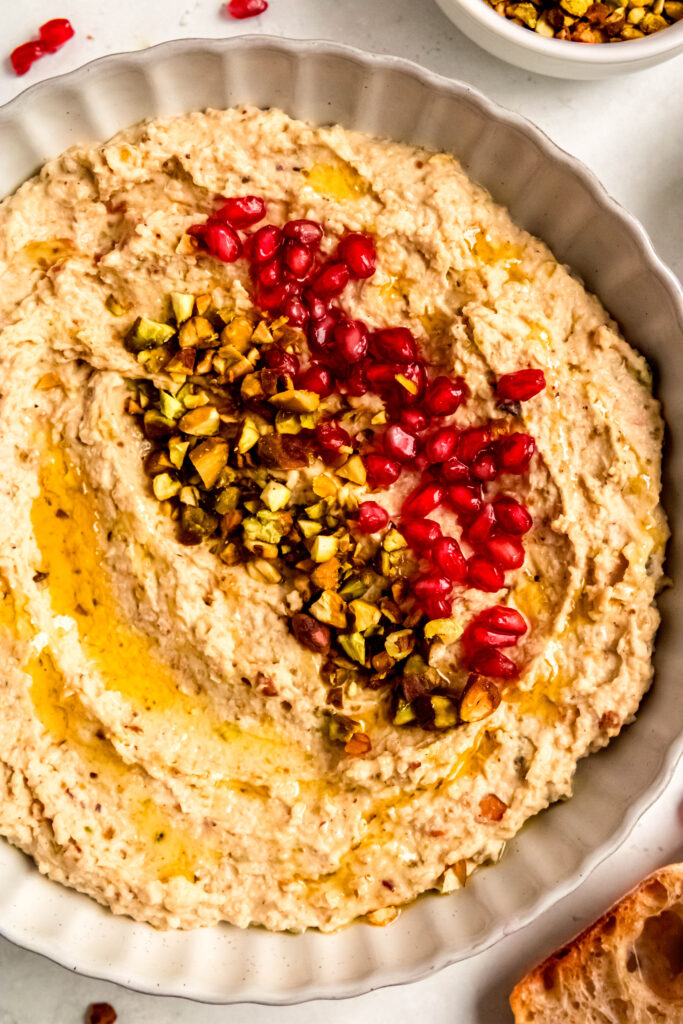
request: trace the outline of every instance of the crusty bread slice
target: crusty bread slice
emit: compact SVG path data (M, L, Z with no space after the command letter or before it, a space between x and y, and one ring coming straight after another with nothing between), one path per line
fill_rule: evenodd
M516 1024L683 1024L683 862L660 869L653 873L565 947L555 953L528 974L513 990L510 1000Z

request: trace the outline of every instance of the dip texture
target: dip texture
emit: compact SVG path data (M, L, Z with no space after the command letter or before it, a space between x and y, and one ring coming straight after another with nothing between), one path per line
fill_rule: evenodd
M454 158L336 128L314 128L273 110L209 111L134 127L101 146L76 148L49 163L0 207L0 431L1 601L0 834L33 857L43 873L121 912L159 927L191 928L223 921L272 929L335 929L366 913L378 924L423 891L458 889L477 865L494 860L528 818L570 792L577 759L604 745L632 718L652 678L651 656L658 615L654 603L668 529L659 502L662 423L647 364L624 340L597 299L462 172ZM452 612L463 627L492 603L515 607L530 625L518 648L524 668L487 719L438 731L392 725L381 693L352 685L343 695L343 712L362 724L372 748L357 757L330 740L328 695L318 655L297 643L288 622L299 596L284 583L264 584L239 565L227 565L205 544L182 546L174 523L154 496L143 464L150 444L125 406L144 369L122 342L137 316L162 319L169 293L210 294L215 305L250 311L250 280L243 260L227 265L183 244L187 228L212 212L217 196L263 195L271 222L313 217L333 236L370 231L377 248L377 273L346 286L344 308L373 327L410 327L435 372L463 376L471 398L451 419L458 428L501 417L490 380L532 365L544 371L548 387L518 410L514 423L537 441L529 472L511 488L534 516L523 566L508 573L498 594L464 589ZM396 484L369 494L394 517L419 477L407 471ZM437 651L436 667L456 687L464 682L459 641ZM451 512L440 508L432 514L446 533L453 529ZM326 468L316 461L306 471L309 483Z

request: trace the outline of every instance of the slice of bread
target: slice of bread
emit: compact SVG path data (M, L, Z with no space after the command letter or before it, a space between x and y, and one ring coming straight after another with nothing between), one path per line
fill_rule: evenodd
M510 1000L516 1024L683 1024L683 862L660 869L644 880L591 926L529 973L513 990Z

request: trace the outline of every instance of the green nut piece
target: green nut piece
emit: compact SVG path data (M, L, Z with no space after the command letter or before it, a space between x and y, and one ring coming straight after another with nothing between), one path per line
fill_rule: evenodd
M379 624L381 617L381 611L377 606L359 599L354 599L349 602L349 610L352 614L354 618L354 624L356 632L363 633Z
M413 651L415 643L415 635L413 630L409 629L405 629L389 633L385 639L385 650L396 662L409 656Z
M339 629L344 629L346 626L346 619L345 604L343 600L337 592L330 590L324 590L316 601L311 605L309 610L311 615L321 622Z
M424 635L427 640L436 639L441 641L445 644L451 644L456 642L464 632L462 624L453 618L443 618L441 619L433 619L426 623L424 629Z
M190 444L189 440L184 439L179 436L175 436L170 438L168 443L169 457L172 464L176 469L180 469L183 463Z
M300 531L305 539L311 539L321 532L322 528L321 524L311 520L301 519L297 524Z
M138 317L135 321L124 339L124 344L128 351L136 353L164 345L176 333L172 326L143 317Z
M337 638L338 642L349 657L364 666L365 661L365 639L361 632L355 632L350 634L340 635Z
M163 416L169 419L177 419L185 413L185 408L182 402L168 392L162 390L159 394L159 402L160 410Z
M239 487L235 486L226 486L217 495L214 504L215 511L221 516L234 511L238 508L241 491Z
M338 542L336 537L328 535L316 535L310 550L310 556L314 561L319 563L326 562L336 554L338 546Z
M270 511L275 512L286 507L291 496L291 491L285 485L274 480L270 480L260 495L261 499Z
M456 706L450 698L437 695L430 697L430 701L434 715L434 720L433 724L436 729L445 729L450 728L458 724L458 715Z
M408 724L415 721L416 716L410 703L401 697L397 704L396 710L393 717L393 724L399 726Z
M153 479L153 489L155 497L160 501L165 501L177 495L181 489L181 483L169 473L159 473Z
M401 533L396 528L391 528L384 537L382 543L384 550L390 553L407 547L407 542Z
M176 322L179 325L191 317L194 309L194 296L188 294L173 292L170 296L171 304Z

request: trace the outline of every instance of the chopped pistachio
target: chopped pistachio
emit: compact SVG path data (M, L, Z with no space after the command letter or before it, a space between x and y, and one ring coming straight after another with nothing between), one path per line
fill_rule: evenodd
M325 515L327 510L325 501L319 501L318 503L306 507L305 511L309 518L315 520L322 519Z
M361 632L355 632L350 634L342 634L337 637L338 642L349 657L363 665L365 662L365 639Z
M155 497L160 501L165 501L178 494L181 489L181 483L169 473L160 473L153 478L153 489Z
M188 440L176 435L170 438L168 443L169 453L169 458L172 464L176 469L180 469L187 453L190 443Z
M398 725L404 725L409 723L415 721L416 717L414 712L410 703L402 698L399 698L393 718L393 724Z
M349 602L349 609L354 617L354 622L355 630L362 633L378 624L381 618L381 612L377 606L359 599L354 599Z
M311 582L318 588L322 590L336 590L338 585L338 577L340 569L340 562L335 556L326 561L319 563L311 574Z
M217 409L214 406L206 405L187 412L180 420L178 426L185 433L195 436L208 436L215 435L219 429L220 419Z
M240 394L243 400L247 401L255 399L262 399L265 397L259 373L252 372L247 374L242 378L242 382L240 390Z
M384 425L387 421L386 410L382 409L372 417L370 421L372 425Z
M368 583L364 582L362 578L353 576L345 581L339 592L344 599L352 601L361 597L368 591Z
M274 522L265 522L256 515L244 519L242 526L246 541L251 540L256 540L265 543L269 543L278 544L283 535L281 528Z
M273 560L277 558L279 554L279 549L277 544L265 542L253 539L248 539L244 541L244 547L252 553L264 559Z
M404 376L403 374L399 373L395 375L395 379L399 385L405 389L410 394L414 396L418 393L418 385Z
M458 715L456 707L452 700L444 696L436 695L429 698L431 703L434 715L434 727L438 729L444 729L454 727L458 722Z
M210 309L212 302L212 297L208 292L195 296L195 310L198 315L202 316Z
M313 412L318 407L320 400L320 396L315 392L302 389L293 389L282 392L279 392L269 398L269 402L274 405L279 409L283 409L290 412L301 413Z
M145 468L148 474L152 476L165 472L174 468L169 457L167 452L163 449L159 449L151 451L145 460Z
M336 537L327 535L316 535L310 548L310 556L316 562L324 562L331 558L336 554L338 546L338 542Z
M329 739L333 742L344 743L351 738L358 727L359 723L345 716L330 714L327 720L327 729Z
M295 414L281 410L276 413L275 422L275 429L277 433L284 434L297 434L301 432L302 428L300 418Z
M312 489L317 496L323 498L335 496L339 488L338 482L330 475L326 473L322 473L315 477L312 483Z
M218 521L216 517L202 509L186 506L181 512L181 531L180 538L183 543L188 544L198 543L213 533L217 527Z
M312 412L302 412L299 417L300 423L302 428L311 430L315 428L320 419L321 413L320 409Z
M195 391L192 389L184 387L181 391L178 396L183 402L187 409L195 409L209 404L209 400L208 396L204 391L200 390Z
M221 515L225 515L237 509L239 502L241 492L239 487L233 486L225 486L217 495L214 502L214 507L216 512Z
M222 437L210 437L192 450L189 457L200 477L205 488L210 489L216 484L221 472L228 462L229 450L228 444Z
M298 527L305 539L310 539L321 532L322 528L321 524L311 520L302 519L297 522Z
M352 483L363 485L366 483L367 478L365 466L362 459L359 455L353 455L346 463L337 470L337 474L341 477L348 480Z
M249 320L246 317L238 316L233 319L223 328L220 338L222 345L231 345L238 351L242 353L247 352L253 333L253 328Z
M177 419L182 416L185 410L183 403L166 391L161 390L159 396L159 402L160 410L163 416L169 419Z
M325 590L316 601L311 605L309 610L311 615L319 621L337 628L342 629L346 627L346 622L345 603L338 593L330 590Z
M415 643L415 635L412 629L405 629L389 633L385 639L385 648L390 657L397 661L407 657L413 650Z
M291 491L285 485L274 480L270 480L260 495L261 499L270 511L275 512L286 507L291 496Z
M260 320L253 332L251 338L252 342L259 344L267 344L272 342L273 338L272 334L264 320Z
M200 495L197 487L186 485L180 490L179 498L182 504L198 508Z
M191 317L194 309L194 296L190 294L174 292L170 295L171 304L176 322L179 325Z
M124 339L124 345L130 352L137 353L146 350L156 348L165 344L172 337L175 332L172 326L143 317L138 317L135 321Z
M256 445L260 437L260 433L256 424L252 418L247 416L244 421L237 445L237 453L244 454Z
M250 577L259 582L264 582L274 584L279 583L282 578L281 574L277 568L265 559L257 559L247 563L246 570Z
M407 542L402 534L396 528L391 528L386 534L382 541L382 546L386 552L393 552L407 547Z
M184 322L180 328L178 336L178 342L181 348L205 348L210 347L216 342L217 336L215 331L211 322L202 316L194 316Z
M446 644L450 644L454 643L459 639L463 632L463 627L460 622L452 618L432 619L424 625L424 635L427 640L436 638Z
M117 300L113 294L110 294L105 301L106 309L114 316L119 317L125 313L125 307Z
M176 422L163 416L161 412L155 409L148 409L144 415L143 422L145 435L151 439L158 439L167 437L174 433L177 427Z

